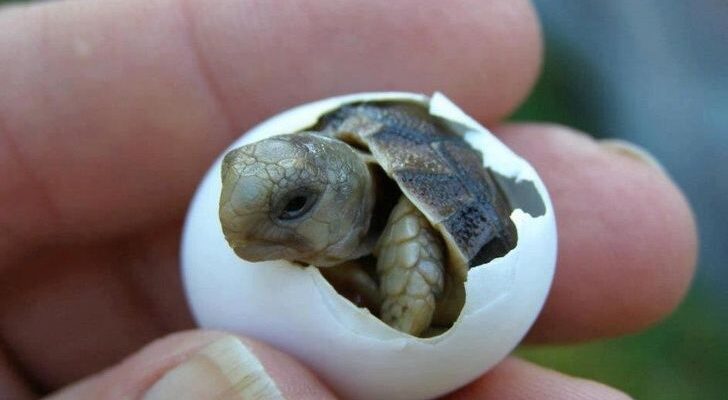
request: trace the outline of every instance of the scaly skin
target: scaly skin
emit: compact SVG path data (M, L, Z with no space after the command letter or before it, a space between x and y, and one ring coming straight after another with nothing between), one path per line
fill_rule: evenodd
M283 259L307 263L323 267L337 265L371 252L371 244L367 249L365 241L374 200L371 177L368 166L351 147L340 141L311 134L294 134L274 137L233 150L224 157L222 169L222 185L219 214L224 236L239 257L252 261ZM283 219L281 215L287 203L298 195L309 206L300 218Z
M393 328L417 336L432 336L452 325L462 310L465 298L464 283L470 264L484 262L502 255L515 245L516 231L508 217L510 211L488 171L482 170L482 155L432 120L426 110L413 105L364 105L345 106L323 116L311 131L275 136L231 151L223 162L220 220L226 239L239 257L253 261L284 259L317 266L336 289L359 306L367 307ZM389 183L398 185L401 199L390 214L386 226L382 227L383 210L389 207L398 190ZM378 285L371 276L370 253L377 258ZM383 171L391 181L379 180Z
M443 292L445 279L443 246L436 232L422 214L406 197L402 196L390 215L387 225L375 249L377 260L377 272L380 278L380 292L382 299L380 318L386 323L396 329L414 335L419 335L430 327L437 302Z

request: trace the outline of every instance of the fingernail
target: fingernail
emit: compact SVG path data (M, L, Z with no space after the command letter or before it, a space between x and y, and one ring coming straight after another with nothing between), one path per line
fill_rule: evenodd
M211 343L197 352L189 359L169 371L158 380L147 392L143 398L147 400L230 399L283 399L281 392L255 355L238 339L232 336L228 336Z
M665 173L665 170L661 163L651 154L643 148L633 143L619 139L604 139L599 141L602 147L606 149L646 164L656 168Z

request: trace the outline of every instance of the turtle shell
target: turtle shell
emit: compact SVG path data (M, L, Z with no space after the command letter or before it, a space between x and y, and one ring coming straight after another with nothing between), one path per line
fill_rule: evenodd
M515 247L517 239L516 227L510 219L511 207L492 175L483 165L482 154L467 143L462 136L453 132L433 117L422 107L414 104L392 103L364 103L344 106L322 117L316 129L323 133L336 137L369 152L390 178L395 181L403 193L426 217L441 234L447 247L452 271L464 279L468 269L502 256Z

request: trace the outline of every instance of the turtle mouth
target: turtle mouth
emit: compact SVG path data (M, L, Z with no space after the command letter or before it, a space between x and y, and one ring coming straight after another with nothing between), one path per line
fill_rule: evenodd
M285 246L280 244L263 240L249 240L243 241L237 240L231 243L231 246L236 254L243 259L255 262L267 261L281 259L285 259L291 255L292 250Z

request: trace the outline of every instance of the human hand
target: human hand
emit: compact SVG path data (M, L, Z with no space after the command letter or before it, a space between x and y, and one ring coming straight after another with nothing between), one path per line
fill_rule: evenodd
M25 399L64 387L56 399L138 398L151 387L158 396L165 389L190 395L233 389L231 381L247 371L287 398L326 398L334 395L298 361L258 342L221 333L194 331L167 335L193 326L179 282L178 251L181 222L195 186L211 161L235 136L266 116L303 102L342 93L377 90L442 91L489 127L511 112L530 90L540 66L541 41L535 15L526 1L464 1L443 6L441 2L295 2L132 0L121 2L60 1L0 10L0 339L0 398ZM564 127L514 123L494 129L501 138L536 167L549 188L555 206L560 238L558 267L550 299L527 340L540 343L581 341L639 331L668 313L683 296L695 266L696 238L692 216L683 197L661 170L620 146L603 145ZM450 397L508 399L585 399L624 398L620 393L597 383L568 377L511 357L496 368ZM230 367L227 378L208 360ZM186 360L194 360L172 373L165 373Z

